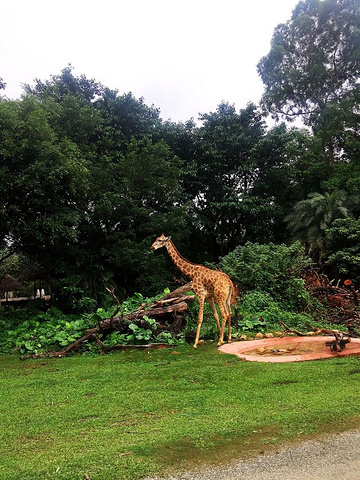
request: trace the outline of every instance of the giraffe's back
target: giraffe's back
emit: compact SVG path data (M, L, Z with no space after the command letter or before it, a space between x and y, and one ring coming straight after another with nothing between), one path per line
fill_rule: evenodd
M207 298L213 297L217 303L220 302L225 301L229 294L229 290L233 288L233 283L227 274L219 271L215 271L203 266L199 266L193 278L193 288L196 294L204 295L206 299Z

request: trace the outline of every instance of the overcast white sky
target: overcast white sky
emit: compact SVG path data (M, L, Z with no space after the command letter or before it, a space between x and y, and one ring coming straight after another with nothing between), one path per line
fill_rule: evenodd
M35 77L45 81L53 74L57 74L71 62L75 75L84 74L110 88L118 90L120 94L131 91L137 98L144 97L145 103L160 108L163 120L185 121L193 117L196 121L199 113L210 113L223 100L235 104L237 109L245 107L249 100L258 103L263 91L263 85L257 74L256 65L262 56L268 53L273 30L279 24L287 21L299 0L100 0L61 0L4 0L0 8L0 75L7 84L5 95L9 98L19 98L22 92L21 83L33 84Z

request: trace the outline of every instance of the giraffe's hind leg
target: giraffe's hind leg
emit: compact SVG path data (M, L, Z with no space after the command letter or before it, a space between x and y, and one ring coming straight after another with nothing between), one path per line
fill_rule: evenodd
M220 312L221 312L222 321L220 333L219 340L217 345L220 346L224 343L223 336L224 338L224 331L226 323L228 319L228 317L225 306L221 303L219 303Z
M232 338L231 335L231 314L229 314L227 319L228 327L228 343L231 343Z
M225 325L227 324L228 328L228 336L227 340L229 344L231 341L231 309L230 304L228 300L231 297L229 296L227 300L224 302L219 302L219 306L221 314L222 320L222 322L218 346L221 346L224 342L223 338L224 336Z
M219 336L221 333L221 329L218 314L216 309L215 302L213 297L208 298L208 300L211 307L213 314L214 317L218 328Z
M228 296L226 300L225 307L227 313L228 333L228 343L231 343L231 299L233 292L233 288L232 285L229 289L229 291Z

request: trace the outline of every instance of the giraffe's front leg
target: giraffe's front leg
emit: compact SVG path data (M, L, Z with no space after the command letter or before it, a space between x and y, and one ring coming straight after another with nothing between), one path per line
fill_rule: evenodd
M199 302L199 306L198 321L197 330L195 340L193 347L196 348L199 342L199 339L201 327L203 321L204 305L205 298L199 296L198 298Z

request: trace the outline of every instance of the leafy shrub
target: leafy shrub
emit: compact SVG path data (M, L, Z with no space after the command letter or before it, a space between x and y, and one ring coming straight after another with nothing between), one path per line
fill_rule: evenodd
M52 308L47 317L45 312L39 308L39 303L35 301L30 303L26 306L21 308L7 305L0 308L0 352L10 352L13 347L14 349L13 341L10 342L8 332L15 330L24 322L30 318L34 318L40 320L41 318L50 319L52 314L56 317L58 310Z
M300 242L289 246L270 244L263 245L249 243L238 247L220 261L220 266L237 284L241 293L241 301L238 307L238 313L241 319L238 323L238 328L242 331L264 332L278 330L282 321L294 328L304 327L306 322L311 320L317 312L315 302L306 289L301 274L310 264L310 260L304 256Z
M85 330L93 326L93 322L89 322L89 318L77 318L77 319L65 317L58 311L54 309L50 309L50 311L30 319L24 321L14 330L8 331L7 350L12 349L16 349L23 353L37 353L49 350L60 350L83 336Z
M142 318L145 322L144 326L140 326L133 323L128 324L128 330L131 331L127 333L113 332L109 335L103 340L104 345L109 346L113 346L117 344L132 344L134 345L147 343L154 340L154 333L156 329L156 321L145 316Z
M267 310L268 306L274 303L274 302L270 294L265 292L253 291L245 295L240 305L240 312L245 312L248 314L255 314L260 311Z
M178 336L180 337L174 338L173 336L170 332L166 332L162 331L156 338L156 342L161 343L166 343L170 345L181 344L185 343L185 336L183 335Z
M302 313L286 310L277 302L272 299L271 295L265 292L252 291L247 293L238 307L238 313L241 319L237 324L239 331L263 332L275 331L281 329L280 321L282 321L290 326L294 328L304 327L307 321L311 321L311 317Z
M63 311L70 312L76 314L80 314L85 313L90 311L94 311L97 303L95 299L88 297L83 289L71 284L64 286L60 283L57 286L60 306L65 310Z
M0 326L4 326L2 331L7 333L0 338L0 352L10 352L15 349L22 353L40 353L52 350L61 350L73 342L82 337L87 329L92 328L100 321L111 316L110 312L100 308L95 313L88 313L80 316L66 315L57 308L52 307L46 311L16 310L6 309L7 315L0 316ZM163 332L157 337L157 328L156 321L144 316L141 325L130 322L124 322L123 330L106 335L102 335L101 339L106 346L112 346L116 344L141 344L159 341L170 343L176 343L170 332ZM161 294L153 298L145 298L139 292L121 304L120 312L124 314L130 313L143 304L148 304L164 294ZM88 341L84 344L89 351L97 351L99 347ZM169 293L167 288L164 293Z
M302 248L299 242L289 246L283 245L276 245L272 243L263 245L248 242L245 246L239 246L232 252L221 259L220 264L221 268L233 279L243 293L250 291L264 292L277 302L284 308L290 310L294 309L299 310L305 308L310 300L309 295L304 286L304 282L300 277L301 272L310 265L310 260L303 255Z
M8 336L6 346L2 351L10 351L14 349L18 350L21 354L30 353L38 353L51 350L61 350L83 336L86 330L95 326L99 319L110 316L100 309L95 315L84 315L78 318L70 318L52 309L52 312L48 312L30 319L23 321L16 329L8 331ZM103 335L103 341L106 346L112 346L116 344L140 344L155 340L156 320L144 317L144 325L141 327L131 322L127 327L127 333L114 332L106 336ZM50 317L53 312L54 317Z
M332 223L331 228L326 229L327 247L327 252L328 258L326 263L336 269L343 278L350 278L356 285L360 285L360 219L350 218L337 219Z

